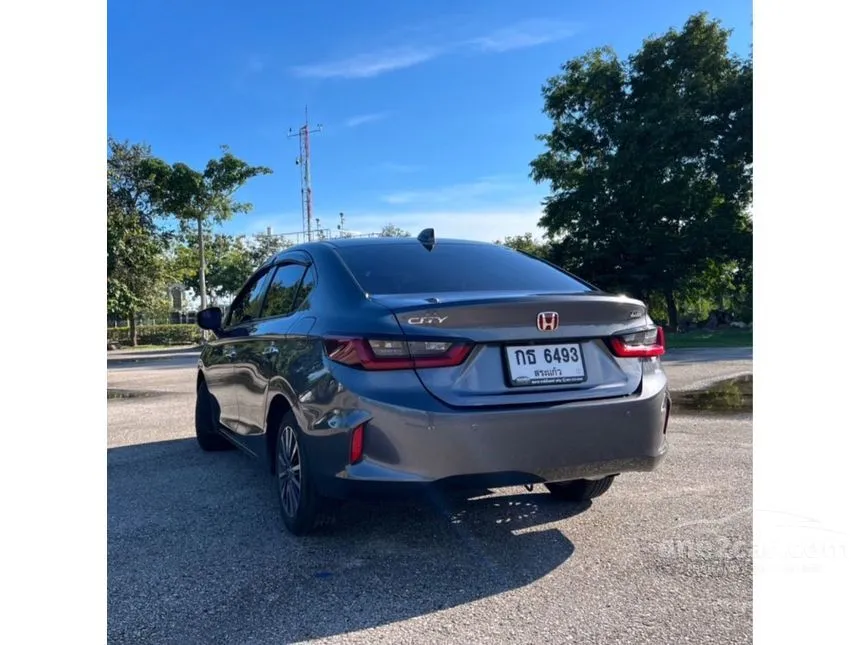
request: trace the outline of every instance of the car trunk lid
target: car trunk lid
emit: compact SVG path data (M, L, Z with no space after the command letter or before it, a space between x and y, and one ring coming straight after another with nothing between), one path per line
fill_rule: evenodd
M638 388L642 375L641 358L618 358L608 349L606 338L650 325L644 304L637 300L598 292L588 292L575 294L497 291L490 292L375 295L371 298L391 310L407 338L466 341L474 345L467 359L458 365L417 368L417 373L428 392L448 405L459 407L476 407L541 404L630 395Z

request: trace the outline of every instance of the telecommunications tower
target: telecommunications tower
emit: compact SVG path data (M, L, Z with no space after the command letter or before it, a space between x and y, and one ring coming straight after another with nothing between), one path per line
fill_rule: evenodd
M295 163L301 167L301 192L303 236L307 241L313 240L313 229L312 225L313 219L312 196L310 165L310 135L322 131L322 126L317 124L315 129L311 130L308 123L307 107L305 107L305 123L295 132L291 127L287 136L299 138L299 156Z

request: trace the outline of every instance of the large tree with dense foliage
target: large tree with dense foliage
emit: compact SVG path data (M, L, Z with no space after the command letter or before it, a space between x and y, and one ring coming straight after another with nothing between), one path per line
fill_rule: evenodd
M237 201L234 196L237 190L253 177L273 173L268 167L251 165L232 154L227 146L222 146L220 158L209 160L202 173L181 162L170 165L159 159L151 159L147 166L149 177L157 189L155 202L160 212L175 216L186 231L196 229L197 241L199 293L201 299L201 309L207 306L205 234L209 225L226 221L236 214L251 211L251 204Z
M112 138L108 140L107 178L107 309L109 314L125 317L129 320L131 343L137 345L136 313L151 306L158 297L166 298L164 251L170 236L158 224L156 211L153 206L153 193L155 189L146 168L153 160L150 147L144 144L132 144Z
M732 262L746 266L751 256L752 96L752 60L730 54L728 44L730 32L703 14L695 14L678 30L647 39L639 50L623 61L611 48L602 47L567 62L543 87L544 111L553 120L551 133L540 136L547 149L531 163L533 180L549 183L551 189L540 224L547 230L568 269L605 288L625 291L648 300L653 294L665 299L670 326L677 326L677 297L680 286L694 276L707 274L713 264Z
M535 237L533 233L527 232L528 233L511 236L507 236L502 240L496 240L495 244L506 246L539 258L546 259L548 255L549 249L548 244Z
M282 240L279 236L256 235L249 237L217 233L204 229L203 237L204 241L205 264L207 272L206 289L207 300L222 300L232 298L256 269L273 254L290 246L290 242ZM194 292L195 296L200 296L200 265L198 253L198 238L196 232L188 231L177 237L175 243L170 250L170 265L172 278Z

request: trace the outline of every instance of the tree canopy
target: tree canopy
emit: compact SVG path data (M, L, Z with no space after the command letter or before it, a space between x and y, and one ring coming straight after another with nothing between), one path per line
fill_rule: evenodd
M204 245L207 273L207 300L219 300L232 297L259 266L272 255L290 245L277 236L258 235L252 236L235 236L204 231ZM189 232L179 236L170 251L170 263L171 273L177 281L200 297L200 266L197 247L198 241L195 233Z
M389 223L383 226L379 234L380 237L410 237L411 235L409 232L397 226L392 223Z
M527 232L528 233L512 236L507 236L502 240L497 240L494 244L503 245L515 249L536 257L547 259L549 249L547 244L535 237L533 233Z
M128 318L132 328L132 342L136 343L134 328L135 312L152 305L165 286L165 264L163 255L170 235L159 226L153 202L155 187L144 167L152 158L150 147L143 144L134 144L109 138L107 168L107 313Z
M646 299L656 294L665 298L671 327L677 324L676 294L681 283L706 272L712 262L745 262L751 257L752 97L752 62L729 53L729 32L705 14L695 14L678 30L647 39L639 50L623 61L610 47L596 49L565 63L560 73L543 86L544 110L552 121L552 132L538 137L547 147L531 164L532 179L548 183L551 190L540 225L546 229L566 267L604 288L627 291Z
M145 172L155 188L153 194L154 205L161 214L176 216L185 232L190 222L196 224L199 268L199 294L201 298L201 305L205 307L208 291L206 287L206 255L204 247L204 232L209 223L222 223L237 214L251 211L251 204L237 201L233 195L252 177L273 173L270 168L263 166L253 166L233 155L227 146L221 146L222 157L208 161L202 173L181 162L170 165L158 158L150 157L144 165Z

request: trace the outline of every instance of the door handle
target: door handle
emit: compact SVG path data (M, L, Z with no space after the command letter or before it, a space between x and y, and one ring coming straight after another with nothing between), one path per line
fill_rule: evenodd
M273 345L270 345L265 348L262 353L267 356L271 356L279 354L279 350L277 346Z

